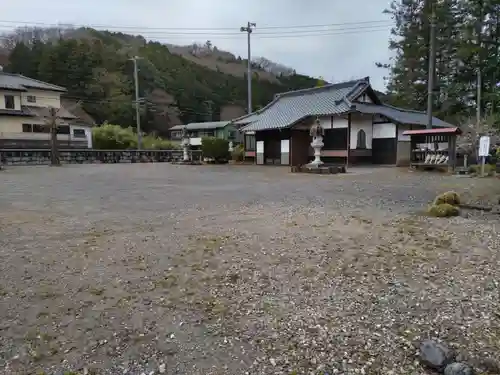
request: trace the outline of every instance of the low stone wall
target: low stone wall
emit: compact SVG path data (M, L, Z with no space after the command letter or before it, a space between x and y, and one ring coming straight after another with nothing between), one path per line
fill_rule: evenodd
M139 163L162 162L172 162L182 160L183 154L183 150L105 150L83 149L67 149L63 150L59 150L59 159L62 164L82 164L105 163ZM49 165L50 161L51 151L46 149L0 149L0 164L9 165ZM201 151L189 151L191 160L196 161L201 161L202 156Z

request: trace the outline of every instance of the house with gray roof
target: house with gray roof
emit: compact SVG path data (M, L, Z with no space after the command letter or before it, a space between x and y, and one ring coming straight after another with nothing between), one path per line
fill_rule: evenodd
M184 128L186 128L190 141L190 145L196 147L201 145L201 139L204 137L215 137L225 139L236 144L242 142L242 136L235 125L230 121L217 121L213 122L190 123L186 125L177 125L169 129L172 140L181 140Z
M277 94L272 102L256 112L234 119L233 124L241 129L244 135L245 153L246 157L255 157L256 164L304 165L313 159L313 151L310 144L309 128L318 119L325 132L323 141L322 158L325 162L353 164L357 163L396 164L402 165L409 162L410 152L410 139L402 134L405 130L425 128L427 123L427 115L423 112L403 109L383 104L369 83L369 76L361 79L295 91ZM433 117L433 127L450 127L452 125Z
M72 112L77 106L68 107L61 104L61 96L67 92L65 88L17 74L7 73L0 71L0 148L48 148L50 144L50 127L47 123L51 108L56 108L58 120L58 133L57 138L61 147L92 148L91 127L94 121L89 121L90 116L81 118Z

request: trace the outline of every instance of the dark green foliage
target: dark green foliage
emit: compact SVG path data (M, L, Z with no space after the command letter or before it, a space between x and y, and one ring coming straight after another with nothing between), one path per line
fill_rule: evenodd
M229 141L220 138L210 137L202 138L202 149L203 157L206 158L211 159L217 163L223 163L228 162L231 157L229 150Z
M117 125L105 124L99 127L94 128L92 133L93 137L93 146L95 149L108 150L137 149L138 139L137 135L132 128L123 128ZM142 148L146 150L167 150L180 149L179 145L172 142L152 135L143 137L142 144Z
M24 74L32 78L43 80L67 88L69 97L82 100L84 109L95 118L97 123L109 122L119 124L124 127L135 126L133 63L130 58L135 55L140 56L139 65L140 70L139 79L140 97L145 99L141 106L141 118L144 131L167 136L167 130L174 122L173 118L178 116L183 123L213 120L218 120L219 109L222 105L235 104L246 106L247 85L244 77L236 77L203 67L180 56L172 54L166 46L156 42L147 42L143 37L90 29L76 29L74 35L86 35L84 39L64 39L46 43L35 42L29 47L19 43L12 51L6 71ZM314 78L298 75L281 78L280 84L253 78L253 103L256 108L266 105L279 92L311 87L317 82ZM211 102L211 111L206 105Z
M431 9L429 4L435 3L436 29L436 69L434 111L436 115L459 125L462 119L473 117L475 113L476 73L480 68L482 75L482 101L481 105L483 114L494 114L500 106L500 90L496 85L500 80L500 0L449 0L434 2L423 0L399 0L393 2L387 11L396 22L392 31L393 37L389 45L395 56L391 64L378 64L379 67L390 68L388 84L389 101L395 105L414 109L425 110L427 103L428 62Z

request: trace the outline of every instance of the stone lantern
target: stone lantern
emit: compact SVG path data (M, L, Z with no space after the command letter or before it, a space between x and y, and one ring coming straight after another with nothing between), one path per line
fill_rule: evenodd
M314 160L306 166L312 168L316 168L320 167L323 163L321 160L321 150L325 144L323 142L324 130L321 125L319 118L316 119L315 123L311 127L310 131L310 135L312 139L311 145L314 151Z

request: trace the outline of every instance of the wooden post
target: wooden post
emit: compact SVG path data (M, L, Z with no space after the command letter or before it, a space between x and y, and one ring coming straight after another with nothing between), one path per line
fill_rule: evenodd
M346 167L346 171L349 165L350 148L351 132L351 121L352 121L351 117L351 113L348 113L348 123L347 142L347 148Z
M49 111L50 116L48 121L50 129L51 137L51 166L60 166L60 162L58 150L57 139L57 110L54 108L50 108Z

